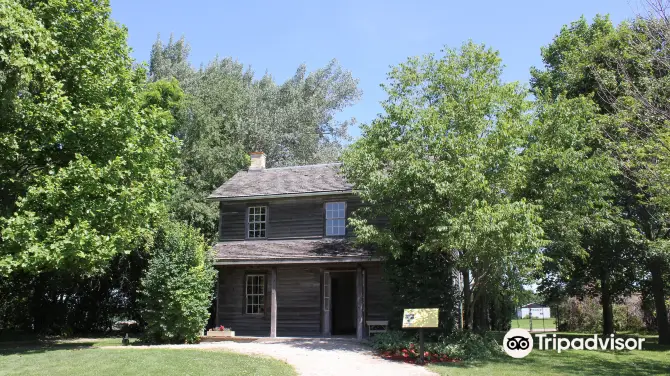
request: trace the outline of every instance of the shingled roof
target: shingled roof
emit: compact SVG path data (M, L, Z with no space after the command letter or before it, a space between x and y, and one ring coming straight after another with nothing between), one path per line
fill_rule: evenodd
M224 199L260 196L274 196L290 194L323 193L329 193L352 192L352 185L347 183L340 173L341 163L273 168L258 170L240 171L213 192L208 199Z
M218 242L214 247L216 254L216 264L222 264L298 263L305 262L356 262L377 260L371 248L360 247L345 239L326 239L266 240Z

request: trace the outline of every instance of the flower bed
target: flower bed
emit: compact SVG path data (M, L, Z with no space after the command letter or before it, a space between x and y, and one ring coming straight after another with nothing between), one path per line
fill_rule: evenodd
M426 363L453 362L490 359L502 355L502 348L490 334L481 335L468 332L459 332L447 337L440 336L425 343L424 356ZM416 363L419 356L416 333L395 331L387 331L389 332L376 334L371 340L371 346L383 357L387 359Z
M381 356L386 359L406 362L415 364L419 362L420 358L420 354L415 347L413 343L410 343L409 348L404 348L400 350L392 351L385 351L381 353ZM436 363L459 362L460 359L449 357L448 354L431 353L430 351L424 351L424 359L425 363Z

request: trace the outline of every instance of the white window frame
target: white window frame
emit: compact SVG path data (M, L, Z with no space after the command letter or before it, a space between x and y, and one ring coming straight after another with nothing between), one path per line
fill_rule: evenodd
M245 314L252 315L265 315L265 274L245 274ZM254 286L258 286L258 290L254 290ZM254 278L258 282L254 285ZM257 298L255 302L253 298ZM249 284L251 279L251 285ZM251 303L249 302L251 297Z
M324 206L325 216L325 235L328 237L341 237L346 235L346 214L347 208L346 201L334 201L332 202L326 202ZM342 225L334 226L329 226L329 221L341 221ZM329 206L334 204L341 204L343 208L339 208L329 210Z
M258 205L256 206L251 206L247 207L246 239L263 239L267 238L268 220L268 206ZM262 231L263 236L255 236L255 231ZM256 209L262 209L262 213L255 212ZM259 220L261 219L256 217L264 216L264 220ZM255 211L252 215L252 208ZM252 231L252 224L255 227ZM257 230L256 225L259 225Z

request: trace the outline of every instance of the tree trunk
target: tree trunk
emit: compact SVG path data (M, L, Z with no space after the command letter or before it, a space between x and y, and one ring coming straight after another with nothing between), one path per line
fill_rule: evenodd
M29 308L29 314L31 318L31 330L35 333L43 333L45 324L44 315L45 310L46 311L44 302L46 290L45 288L46 282L45 283L47 273L44 273L40 276L36 277L33 281L34 287Z
M489 306L487 297L487 293L482 293L478 300L478 319L477 330L480 332L485 332L490 329L489 322Z
M486 302L486 289L481 284L480 275L476 270L472 272L472 277L474 281L473 285L476 286L471 289L471 304L472 308L471 313L471 329L478 332L486 332L488 325L488 308Z
M670 345L670 325L668 321L668 312L665 303L664 285L663 276L663 270L662 266L664 261L657 258L653 258L650 263L651 281L651 285L656 311L656 319L658 328L659 344Z
M607 336L614 333L613 310L612 299L608 280L608 276L606 272L602 272L601 277L601 303L603 310L603 335Z
M464 330L471 330L473 327L473 321L472 298L472 293L470 283L470 272L466 268L461 271L463 278L463 302Z

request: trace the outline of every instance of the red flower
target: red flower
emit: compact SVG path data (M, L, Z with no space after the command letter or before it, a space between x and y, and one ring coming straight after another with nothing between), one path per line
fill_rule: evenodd
M224 331L224 329L225 329L223 325L220 325L219 329L220 331Z

